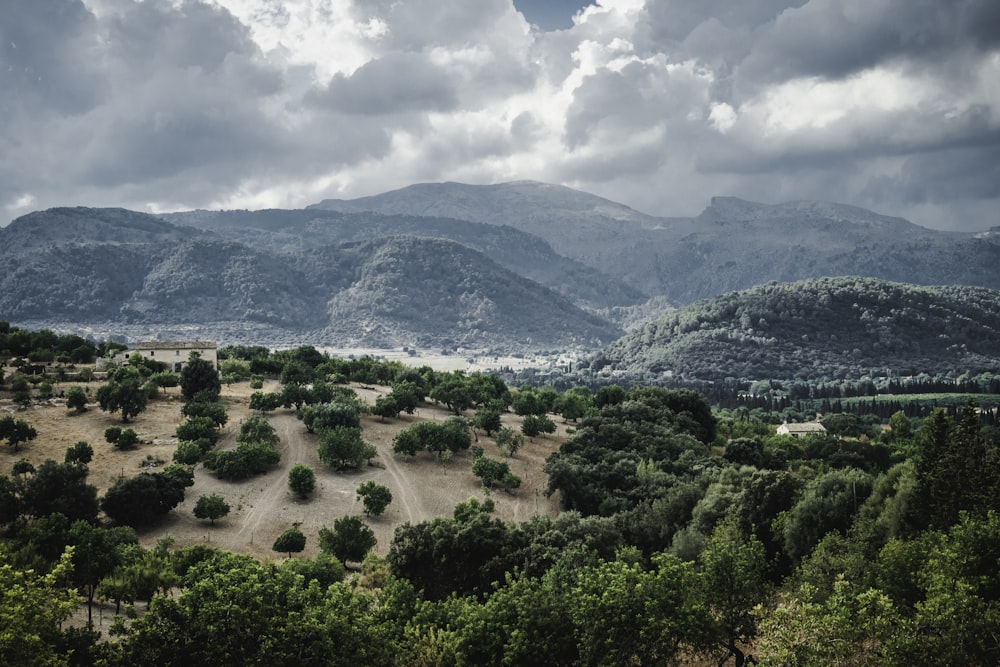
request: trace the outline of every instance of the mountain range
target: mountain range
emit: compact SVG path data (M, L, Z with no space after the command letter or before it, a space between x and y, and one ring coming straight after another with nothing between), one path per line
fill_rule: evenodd
M857 275L923 285L964 284L1000 288L1000 231L995 229L976 234L938 231L920 227L903 219L880 215L860 208L824 202L795 202L773 205L755 203L731 197L715 197L701 214L692 218L653 217L608 200L561 186L524 181L495 185L469 185L454 183L420 184L376 196L350 200L325 200L312 208L321 210L440 216L490 224L504 224L542 238L558 253L624 282L648 296L661 296L678 305L772 281L793 281L822 276Z
M970 285L1000 289L1000 229L975 234L937 231L854 207L818 201L770 205L717 196L699 216L684 218L653 217L606 199L561 186L525 181L485 186L450 183L421 184L367 198L323 201L306 209L247 211L189 211L155 215L119 209L59 208L31 213L0 229L0 319L62 326L90 322L213 327L214 336L238 343L244 330L253 342L278 344L287 338L332 346L434 346L500 350L595 349L621 336L624 327L658 318L674 307L767 283L850 275L918 285Z

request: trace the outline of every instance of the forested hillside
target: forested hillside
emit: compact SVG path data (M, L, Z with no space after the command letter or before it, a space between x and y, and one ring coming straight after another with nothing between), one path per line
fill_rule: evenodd
M1000 291L971 287L924 287L851 277L768 284L692 304L627 334L606 349L596 362L599 367L621 370L635 376L720 380L728 377L740 380L776 379L817 380L944 373L993 372L1000 366Z

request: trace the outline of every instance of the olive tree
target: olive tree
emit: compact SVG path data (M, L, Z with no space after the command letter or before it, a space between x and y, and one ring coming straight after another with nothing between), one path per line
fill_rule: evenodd
M215 520L226 516L230 511L230 507L220 495L216 494L207 495L203 495L199 497L193 510L193 515L199 519L209 519L211 524L214 525Z
M299 463L294 465L290 470L288 476L288 485L290 490L302 498L306 498L315 491L316 481L315 473L312 468L304 464Z
M383 485L378 484L372 480L368 480L357 487L357 498L363 501L365 513L370 516L377 516L381 515L392 500L392 494L389 488Z

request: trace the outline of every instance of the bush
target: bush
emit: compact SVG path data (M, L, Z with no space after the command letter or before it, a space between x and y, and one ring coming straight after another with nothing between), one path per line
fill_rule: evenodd
M107 427L104 434L106 441L114 445L116 449L123 450L134 449L138 443L138 435L132 428L123 429L117 426Z

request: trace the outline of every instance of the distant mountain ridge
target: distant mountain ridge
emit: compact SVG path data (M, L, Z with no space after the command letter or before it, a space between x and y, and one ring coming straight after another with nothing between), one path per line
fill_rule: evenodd
M404 235L451 240L479 251L506 268L555 290L581 307L601 309L640 304L648 298L644 293L577 261L559 255L541 238L506 225L496 225L449 218L373 213L347 213L311 209L303 210L275 210L260 211L194 211L161 215L165 220L201 229L263 249L294 251L348 241L357 241Z
M635 376L684 378L717 381L729 378L740 380L773 379L824 380L927 373L996 372L1000 367L1000 291L968 286L929 287L903 284L868 278L842 277L763 285L692 304L628 333L603 351L598 365Z
M634 326L669 311L671 307L776 281L784 283L848 275L916 285L970 285L1000 289L1000 237L995 228L975 234L940 232L855 207L825 202L757 203L731 197L715 197L700 215L688 218L653 217L609 200L563 186L521 181L487 186L432 182L355 200L327 200L303 210L191 211L154 215L119 209L59 208L27 214L0 231L0 319L208 324L224 322L273 328L315 340L393 345L411 342L516 349L598 346L617 336L625 323Z
M286 332L308 332L316 344L397 346L410 344L477 347L515 350L581 346L589 348L614 340L622 331L606 320L583 311L545 286L507 270L479 252L449 240L396 236L293 250L272 250L225 239L221 234L175 225L154 216L102 209L53 209L18 221L0 231L0 261L8 270L0 276L0 318L11 321L110 322L174 325L227 322L267 325Z
M769 206L732 197L715 197L703 213L693 218L662 218L644 214L599 197L563 187L527 181L492 185L466 185L455 183L426 183L355 200L325 200L314 207L327 210L418 215L433 214L492 224L502 223L543 238L557 252L622 281L649 296L663 296L678 305L774 280L792 281L825 276L858 275L923 285L964 284L1000 288L1000 240L997 235L936 231L856 207L824 202L793 202Z

